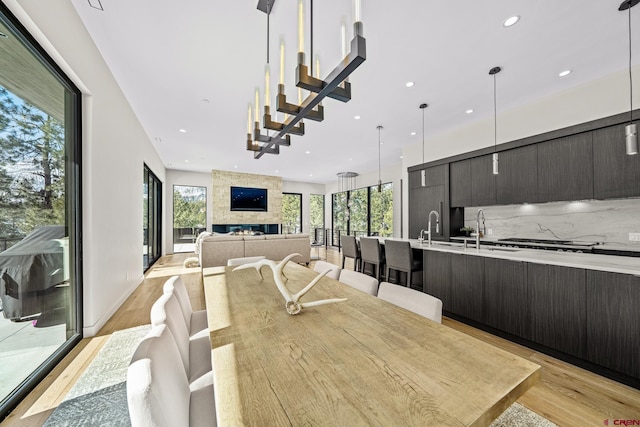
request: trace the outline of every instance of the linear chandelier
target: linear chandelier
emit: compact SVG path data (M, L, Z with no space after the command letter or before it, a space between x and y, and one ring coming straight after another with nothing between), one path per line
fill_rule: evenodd
M304 39L304 17L303 0L298 1L298 50L296 72L296 85L298 89L298 103L294 104L285 96L284 73L284 46L281 41L280 54L280 79L276 101L276 111L284 113L284 120L278 123L271 115L270 98L270 87L269 48L267 47L267 66L265 72L265 82L264 113L262 117L262 126L266 133L261 133L260 118L259 93L257 89L254 108L255 116L252 121L252 106L249 107L247 130L247 150L254 152L254 158L259 159L265 154L279 154L279 146L291 146L291 135L305 135L304 119L319 121L324 120L324 108L321 102L327 97L347 103L351 98L351 88L347 77L366 60L366 41L363 35L363 25L360 20L361 10L360 0L354 0L354 35L350 45L350 51L346 53L346 29L342 28L343 41L342 54L343 58L323 81L319 74L319 66L315 67L317 75L313 76L313 64L311 64L311 74L305 62ZM276 0L259 0L257 8L267 15L267 46L269 36L269 17ZM311 40L313 40L313 0L310 0L311 12ZM302 96L302 89L309 91L309 95L303 100ZM311 43L311 61L313 61L313 43ZM275 131L274 135L269 135L269 131Z

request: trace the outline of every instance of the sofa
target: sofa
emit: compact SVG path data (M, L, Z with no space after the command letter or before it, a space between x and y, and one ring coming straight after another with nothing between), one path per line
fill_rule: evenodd
M267 259L278 261L293 253L302 255L293 259L294 262L310 264L310 241L309 234L303 233L301 234L277 234L255 235L225 235L210 234L199 236L196 249L198 253L201 267L227 266L227 259L264 255Z

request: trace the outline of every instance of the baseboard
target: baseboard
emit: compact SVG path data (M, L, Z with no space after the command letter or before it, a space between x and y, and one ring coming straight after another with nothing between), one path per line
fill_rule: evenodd
M131 288L122 294L120 299L118 299L114 305L92 326L83 326L83 338L91 337L95 336L106 323L116 312L135 290L139 286L143 283L144 279L144 275L141 275Z

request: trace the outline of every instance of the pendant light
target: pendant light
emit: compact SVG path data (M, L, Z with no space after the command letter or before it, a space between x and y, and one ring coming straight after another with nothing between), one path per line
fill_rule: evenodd
M492 157L493 169L493 174L498 176L499 172L499 159L497 151L497 119L496 96L496 74L501 71L501 67L494 67L489 71L489 75L493 75L493 87L494 109L494 152Z
M628 10L628 24L629 46L629 74L630 100L629 123L625 128L626 140L626 155L636 155L638 152L638 148L637 125L633 121L633 97L632 74L632 48L631 25L631 8L637 4L640 0L625 0L620 5L618 10L621 11Z
M423 103L418 106L422 111L422 164L426 163L425 162L425 110L429 104ZM426 186L426 170L422 168L421 173L421 186L424 187Z
M379 193L382 191L381 172L381 131L383 128L382 124L377 126L378 132L378 150L379 154L378 177L378 182L377 189Z

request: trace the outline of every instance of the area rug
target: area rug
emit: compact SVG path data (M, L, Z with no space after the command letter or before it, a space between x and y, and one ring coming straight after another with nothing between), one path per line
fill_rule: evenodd
M150 329L150 324L114 332L57 408L53 412L44 425L48 427L59 426L75 427L79 426L122 427L131 425L127 406L126 385L127 370L132 356L137 346Z
M127 404L126 387L127 368L137 346L150 329L150 324L114 332L82 375L61 403L54 411L45 423L44 427L70 427L85 426L108 427L127 427L131 426ZM519 404L514 402L490 427L557 427L556 425Z

